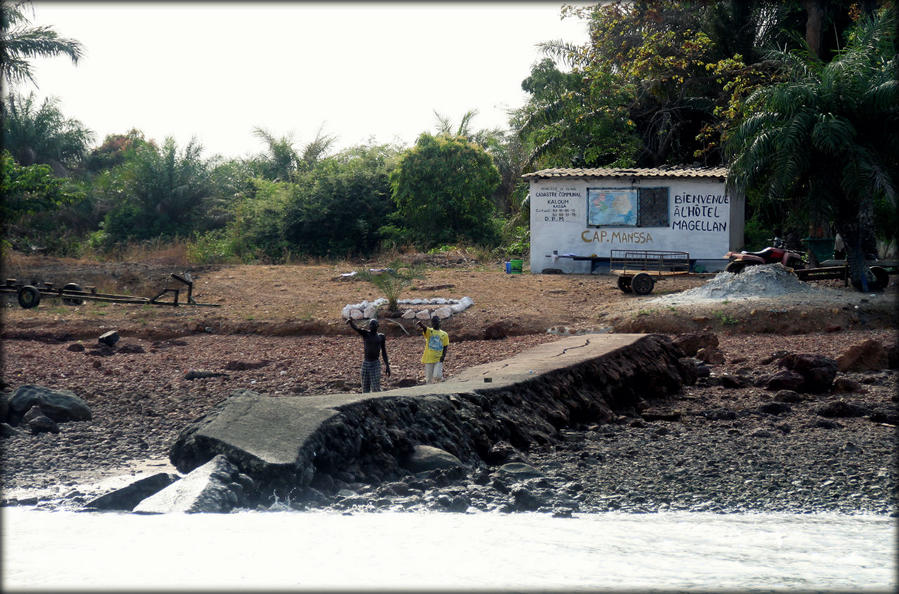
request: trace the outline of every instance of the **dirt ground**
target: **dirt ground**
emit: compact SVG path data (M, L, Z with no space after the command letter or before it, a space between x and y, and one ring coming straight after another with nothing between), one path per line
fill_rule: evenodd
M455 340L482 339L486 328L500 322L508 335L541 334L554 327L578 331L660 332L667 333L708 330L730 334L778 333L792 334L816 331L896 326L897 281L881 294L864 295L833 280L814 283L829 290L823 299L779 299L768 302L729 300L696 305L664 306L652 303L654 298L700 286L715 275L692 275L660 279L651 295L641 296L620 292L612 275L507 275L499 264L486 266L459 256L430 257L428 274L405 290L400 298L473 298L474 306L443 323ZM37 308L26 310L14 306L3 309L4 337L75 339L89 339L113 327L122 335L161 340L200 333L281 336L347 334L341 314L344 305L383 297L372 284L357 280L341 280L341 274L363 267L358 262L326 265L241 265L192 269L194 301L217 307L126 305L89 301L77 307L63 305L58 298L45 299ZM183 289L179 301L185 302L184 287L169 276L185 269L169 262L88 264L58 259L19 256L5 263L4 277L63 286L72 282L102 292L152 297L167 287ZM397 320L382 325L381 331L398 337L413 332L413 322ZM369 262L366 266L376 268L384 264Z
M74 307L49 298L33 309L20 309L10 294L3 309L3 390L30 383L74 391L93 408L93 420L62 424L60 434L22 434L4 439L3 487L70 489L85 477L145 460L162 460L178 432L236 388L247 388L276 396L357 391L361 342L340 317L344 305L382 297L370 283L339 278L361 263L309 265L239 265L192 269L195 301L219 307L131 305L90 302ZM662 279L650 296L621 293L611 276L505 274L499 264L486 266L453 254L428 258L428 274L404 292L400 298L471 297L475 305L443 322L452 339L447 364L448 377L469 366L505 358L536 344L556 339L555 333L594 332L655 332L671 335L703 329L717 334L726 361L714 367L716 376L759 367L765 358L778 351L817 353L834 358L850 346L871 337L888 346L896 342L896 282L880 294L861 294L834 281L816 284L827 290L815 297L710 301L668 307L653 300L658 296L678 294L707 282L711 274ZM98 287L98 291L151 297L172 283L170 274L185 271L174 262L90 263L18 255L4 264L4 278ZM380 328L387 333L393 376L384 380L384 389L421 382L420 341L408 320L385 320ZM684 395L703 410L744 401L747 408L769 400L771 394L749 387L726 390L712 383L691 387ZM890 406L896 378L887 371L858 396L880 406ZM96 338L114 328L122 338L114 350L100 348ZM484 339L490 326L509 336L499 340ZM212 372L207 376L190 380L190 371ZM879 427L865 420L865 436Z

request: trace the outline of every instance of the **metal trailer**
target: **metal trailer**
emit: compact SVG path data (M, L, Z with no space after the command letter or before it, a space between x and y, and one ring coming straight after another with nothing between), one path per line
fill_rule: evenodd
M688 252L674 251L644 250L618 250L612 249L610 255L610 273L618 276L617 285L620 290L626 293L632 292L638 295L645 295L652 292L655 282L667 276L690 274L690 258Z
M843 280L844 286L848 286L850 281L849 274L849 268L845 261L838 263L840 261L825 261L826 266L821 266L813 268L797 269L792 270L800 280L807 281L834 279ZM870 290L875 291L881 290L887 287L889 283L889 275L897 273L897 261L889 261L877 260L866 263L867 282Z
M88 287L84 289L76 283L69 283L59 288L55 288L52 283L33 281L31 285L19 282L15 279L6 279L5 284L0 287L0 293L15 293L19 305L26 310L38 306L41 300L46 297L61 298L63 303L67 305L80 305L88 300L127 304L141 304L174 306L185 305L207 307L219 307L219 304L198 303L193 299L192 292L193 280L190 274L186 272L180 274L172 273L170 277L186 286L186 298L185 302L179 302L182 289L178 288L166 288L153 297L141 297L97 292L95 287ZM165 295L171 295L171 300L162 300Z

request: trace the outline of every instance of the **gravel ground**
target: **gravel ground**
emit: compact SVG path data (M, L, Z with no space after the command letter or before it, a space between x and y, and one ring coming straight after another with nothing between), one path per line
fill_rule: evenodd
M844 379L857 382L863 392L784 396L791 403L778 402L774 393L755 386L777 368L763 359L775 351L813 352L836 357L848 345L872 336L868 335L842 335L838 342L827 335L792 337L762 336L732 340L721 338L721 347L731 361L714 367L711 375L684 389L683 393L634 417L621 417L613 424L563 430L559 442L524 452L511 451L507 461L527 464L519 469L495 466L467 473L440 471L381 486L353 485L348 493L324 503L331 509L369 511L380 509L438 510L537 511L558 515L610 511L641 513L667 511L759 512L877 514L897 516L896 448L897 372L889 370L839 374ZM828 403L842 400L856 405L866 413L856 417L832 417L819 414ZM736 375L747 385L737 388L720 385ZM303 510L315 496L304 501L302 492L292 506ZM733 348L756 347L745 359ZM890 340L893 332L873 333L876 339Z
M538 509L558 513L615 510L642 512L665 510L896 513L896 424L870 420L874 412L896 416L897 373L890 370L839 374L860 384L863 393L806 395L777 414L759 411L775 394L754 384L778 369L764 359L777 352L807 352L836 357L849 346L873 338L887 345L896 340L892 330L795 336L757 335L719 336L719 346L727 361L711 367L711 376L637 417L622 417L617 424L563 430L558 443L526 452L513 452L508 460L528 463L541 473L534 477L508 475L494 466L471 473L412 477L403 485L353 485L351 491L324 503L336 509L477 509L509 511ZM91 482L133 464L143 464L143 470L169 470L164 457L179 430L237 387L272 394L312 394L357 389L354 359L360 346L353 337L200 337L158 342L128 340L132 353L90 354L100 350L69 351L69 344L36 344L32 341L9 341L5 344L4 377L75 391L93 407L94 420L61 424L60 434L18 435L3 440L3 497L33 502L36 495L46 506L77 505L97 492ZM502 359L554 336L536 335L454 343L449 372L491 360ZM387 385L419 381L418 337L390 341L394 375ZM825 403L840 399L861 405L869 414L858 417L827 418L816 413ZM227 375L193 380L183 379L187 371L218 370ZM745 387L723 387L721 376L744 378Z
M569 428L551 445L508 455L537 469L533 478L496 467L410 478L399 485L357 486L324 504L340 509L544 510L564 515L573 511L637 511L678 510L896 513L897 373L887 369L841 374L861 390L801 396L782 404L760 384L779 368L769 360L774 353L810 353L836 358L851 346L872 338L887 347L896 343L896 330L867 309L896 296L848 294L840 287L811 291L802 283L773 297L754 295L764 283L747 284L737 293L709 292L725 280L725 292L758 272L703 283L696 279L670 279L679 290L659 299L681 299L676 308L622 294L606 279L499 275L470 268L463 273L449 269L431 273L430 285L457 282L456 292L474 295L476 306L459 318L450 338L482 336L485 326L500 320L521 334L498 340L453 340L447 361L447 377L469 366L504 359L534 345L557 338L536 328L571 326L576 329L610 325L615 316L628 322L617 331L638 329L674 335L697 329L716 333L724 361L710 366L712 374L641 416L624 417L611 425ZM246 290L226 294L233 310L212 313L235 320L267 315L266 324L237 326L212 333L196 331L214 318L184 322L184 311L89 307L10 310L5 314L2 368L3 391L28 383L73 391L92 407L93 420L60 424L60 433L19 433L1 440L3 500L51 506L80 504L99 491L98 479L171 469L165 456L179 431L239 387L274 396L358 391L359 338L311 308L309 321L328 325L323 335L267 335L263 332L295 331L282 321L295 306L340 290L339 305L369 296L351 283L336 283L316 268L245 267L208 273L217 293L242 280L241 287L258 285L260 274L302 276L303 282L287 283L268 296L273 311L239 300ZM396 331L387 341L394 376L383 381L385 389L421 382L420 338ZM129 328L113 350L66 335L110 329L109 323ZM821 407L840 400L857 405L861 417L822 416ZM523 318L508 314L511 302L540 305ZM802 304L813 299L830 317L816 317ZM190 371L209 371L219 375L187 380ZM772 288L777 292L793 279L781 279ZM160 331L166 323L182 334ZM736 307L741 299L751 300L743 310ZM306 291L298 302L294 287Z

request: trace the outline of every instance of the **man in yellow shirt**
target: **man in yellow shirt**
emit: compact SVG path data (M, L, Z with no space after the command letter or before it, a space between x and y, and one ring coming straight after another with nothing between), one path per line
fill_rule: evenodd
M425 339L425 349L421 361L424 365L426 383L432 383L443 380L443 365L447 352L449 341L448 334L444 331L440 330L440 318L434 315L431 319L431 327L425 326L421 320L416 321L417 325L422 332Z

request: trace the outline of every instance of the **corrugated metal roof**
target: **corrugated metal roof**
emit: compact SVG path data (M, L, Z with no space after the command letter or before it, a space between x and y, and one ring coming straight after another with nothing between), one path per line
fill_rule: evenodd
M551 178L602 177L611 177L615 178L628 177L671 178L714 178L725 179L728 172L727 168L722 167L714 168L707 168L558 168L546 169L522 175L523 178L538 178L542 179Z

